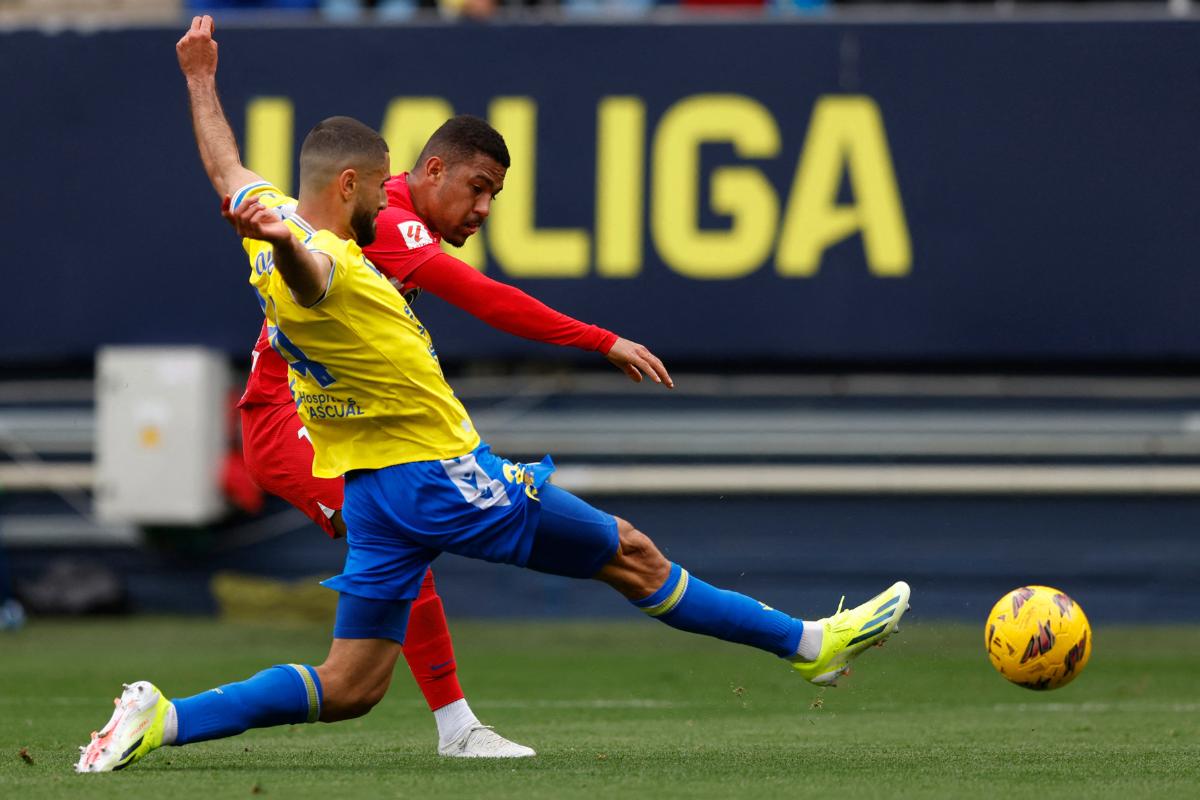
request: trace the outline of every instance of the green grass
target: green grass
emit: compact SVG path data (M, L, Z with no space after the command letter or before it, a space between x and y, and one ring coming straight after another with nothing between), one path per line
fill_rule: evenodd
M273 629L190 620L144 620L35 624L19 634L0 634L0 798L143 798L160 800L261 796L288 798L642 798L812 797L873 798L1053 797L1120 798L1194 796L1200 775L1200 628L1101 628L1091 663L1076 683L1054 693L1035 693L1008 685L992 671L983 653L981 629L943 624L909 624L886 648L868 653L843 688L820 690L805 684L772 657L639 621L624 624L570 623L455 624L461 677L475 712L506 735L539 749L539 758L514 762L455 761L436 757L434 724L409 678L399 674L389 697L364 720L259 730L232 739L158 751L128 771L95 777L71 774L77 746L106 719L121 681L150 678L174 696L193 693L282 661L320 662L327 646L327 628Z

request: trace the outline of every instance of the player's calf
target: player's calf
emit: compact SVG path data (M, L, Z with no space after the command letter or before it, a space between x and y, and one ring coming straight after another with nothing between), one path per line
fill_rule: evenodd
M738 593L718 589L692 576L680 566L667 560L651 539L625 520L617 518L618 546L616 552L597 577L615 588L645 613L675 628L757 647L782 657L790 657L796 654L803 627L803 622Z

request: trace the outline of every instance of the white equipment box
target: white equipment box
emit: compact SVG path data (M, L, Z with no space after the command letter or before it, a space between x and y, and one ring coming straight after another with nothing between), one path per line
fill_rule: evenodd
M96 369L96 448L95 511L99 521L170 525L204 524L217 518L226 510L219 480L228 440L230 372L227 358L221 353L202 347L112 347L99 350Z

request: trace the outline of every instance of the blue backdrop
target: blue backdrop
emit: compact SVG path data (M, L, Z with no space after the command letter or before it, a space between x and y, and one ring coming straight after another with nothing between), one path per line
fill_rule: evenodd
M487 273L520 285L562 310L645 342L666 358L834 359L851 361L1200 359L1200 325L1196 325L1197 181L1200 176L1200 23L1192 22L1049 24L562 26L294 29L223 28L218 22L222 98L251 164L283 184L294 180L294 150L310 126L327 115L347 113L386 130L399 168L444 108L489 116L515 147L508 185L485 229ZM80 34L0 33L0 103L7 302L0 318L0 361L87 356L100 344L115 342L205 342L238 354L250 348L259 324L240 248L223 221L194 149L183 84L172 49L181 30L149 29ZM496 334L437 301L423 299L417 309L448 357L552 355L552 349Z

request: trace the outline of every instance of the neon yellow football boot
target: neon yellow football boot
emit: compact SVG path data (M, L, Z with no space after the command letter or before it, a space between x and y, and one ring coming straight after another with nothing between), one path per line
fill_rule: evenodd
M162 744L164 721L171 704L154 685L146 681L139 681L132 684L124 684L121 696L114 700L115 709L111 718L101 731L92 733L90 744L80 747L80 758L75 767L76 772L89 773L115 771L125 768Z
M909 607L910 588L907 583L899 581L872 599L854 608L842 611L840 602L838 610L833 616L816 621L824 627L820 656L812 661L791 660L793 668L805 679L816 685L833 686L841 676L849 673L849 662L870 646L879 645L897 630L898 623Z

